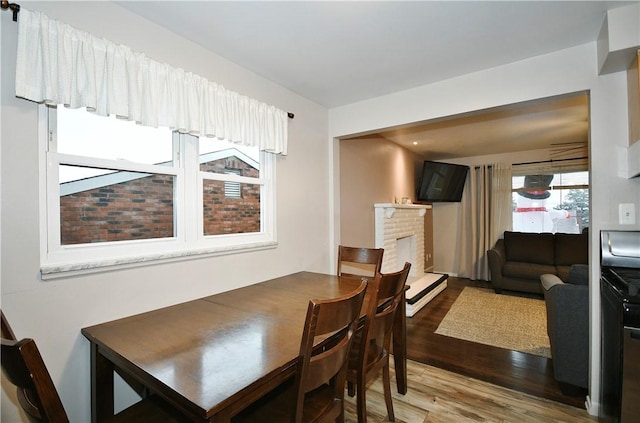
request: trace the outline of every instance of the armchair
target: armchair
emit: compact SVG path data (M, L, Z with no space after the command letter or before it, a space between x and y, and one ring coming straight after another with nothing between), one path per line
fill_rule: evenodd
M550 274L543 274L540 278L544 296L547 314L547 330L550 342L554 374L554 378L559 382L583 388L588 388L589 354L589 308L588 265L574 265L570 267L568 283L563 282L558 276Z

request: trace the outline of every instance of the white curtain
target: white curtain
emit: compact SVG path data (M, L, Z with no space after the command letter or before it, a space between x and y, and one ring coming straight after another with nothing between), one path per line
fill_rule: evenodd
M512 229L513 209L512 180L512 165L504 163L496 163L491 166L492 171L491 208L490 242L492 247L498 239L503 237L504 231Z
M505 231L512 227L511 165L500 163L490 165L484 165L471 168L465 189L465 194L461 203L462 209L460 239L461 250L458 268L458 276L467 277L473 280L490 280L487 256L487 250L492 248Z
M222 86L189 72L153 60L140 53L76 29L64 23L49 18L40 12L22 8L19 15L19 30L16 75L16 95L35 102L58 105L63 104L72 108L84 107L100 115L115 115L152 127L162 126L199 136L209 136L258 147L262 150L278 154L287 155L288 117L286 112L226 89Z

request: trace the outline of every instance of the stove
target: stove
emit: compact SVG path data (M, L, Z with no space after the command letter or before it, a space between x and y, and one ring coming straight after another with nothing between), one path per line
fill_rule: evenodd
M620 295L623 296L625 301L640 304L640 296L638 295L640 290L640 269L626 268L613 267L609 268L602 268L602 273L601 277L614 286Z
M599 422L623 423L635 422L640 414L640 231L601 231L601 267L602 271L600 280L601 298L601 389Z
M640 290L640 231L601 231L601 256L602 278L614 286L620 295L624 297L624 301L640 304L640 296L638 295Z

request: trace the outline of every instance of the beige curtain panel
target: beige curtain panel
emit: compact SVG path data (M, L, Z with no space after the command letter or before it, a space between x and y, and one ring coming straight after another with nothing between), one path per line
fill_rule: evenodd
M465 188L465 194L461 206L461 236L460 243L462 247L459 254L458 275L462 277L467 277L473 280L490 280L490 275L487 255L487 251L493 247L505 230L510 230L512 225L511 165L504 163L493 164L471 167Z
M228 90L222 86L192 73L153 60L140 53L76 29L66 24L49 18L43 13L22 8L20 12L16 77L16 95L35 102L56 105L61 104L73 108L84 107L100 115L114 115L152 127L168 127L179 132L224 139L250 146L258 146L261 150L277 154L287 155L288 117L286 112L277 108Z

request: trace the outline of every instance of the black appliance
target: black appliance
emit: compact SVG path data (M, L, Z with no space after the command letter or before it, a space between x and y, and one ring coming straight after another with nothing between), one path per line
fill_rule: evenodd
M601 231L601 265L602 271L600 280L601 294L601 388L599 422L615 422L626 423L639 421L640 409L640 231Z

